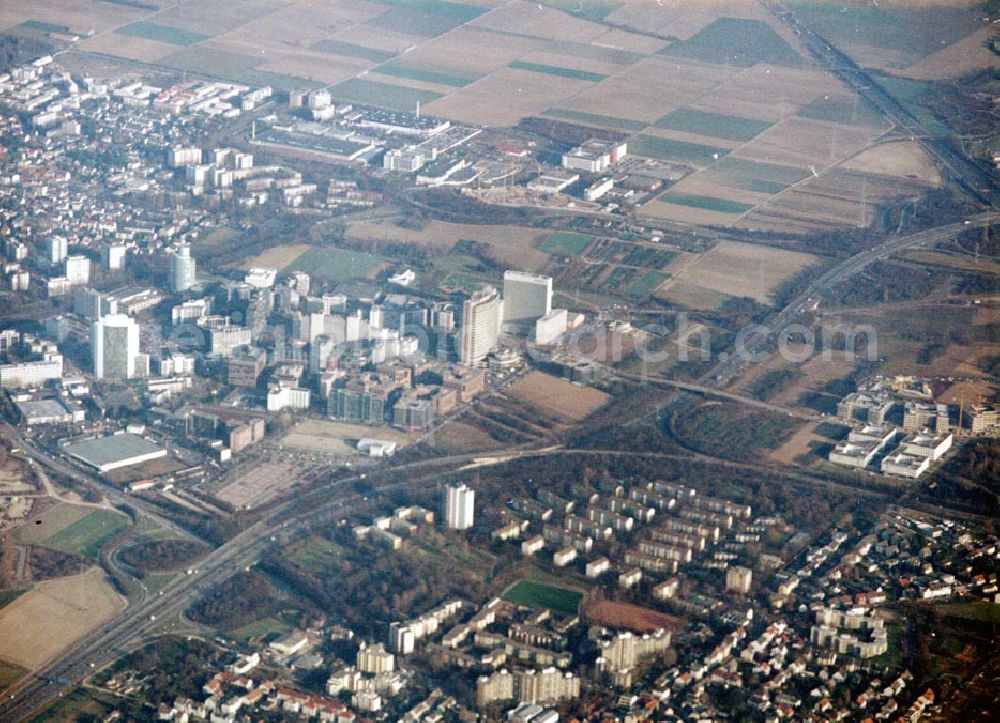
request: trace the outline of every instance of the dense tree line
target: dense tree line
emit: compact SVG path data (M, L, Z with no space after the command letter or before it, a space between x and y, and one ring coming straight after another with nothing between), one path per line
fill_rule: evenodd
M188 540L150 540L131 545L122 549L119 554L122 561L129 566L145 572L155 572L176 570L204 554L208 548L203 544Z
M211 626L216 626L228 629L237 628L278 612L282 606L274 586L260 573L241 571L224 581L216 585L191 606L187 612L188 617L194 621Z

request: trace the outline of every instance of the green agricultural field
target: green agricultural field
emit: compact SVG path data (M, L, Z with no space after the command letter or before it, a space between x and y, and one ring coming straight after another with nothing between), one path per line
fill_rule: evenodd
M787 185L777 182L758 179L749 179L747 186L749 190L756 192L765 193L771 195L779 193L786 189Z
M719 161L712 169L729 176L767 181L789 185L802 180L811 174L805 169L731 157L727 157Z
M544 4L571 13L575 16L592 21L600 21L625 3L615 0L544 0Z
M390 60L395 54L333 39L325 39L313 44L310 50L351 57L356 57L375 62L384 62Z
M547 253L556 255L577 256L582 255L594 240L594 236L572 232L557 231L553 233L539 246L539 250Z
M875 128L884 127L887 123L880 113L860 97L856 96L837 96L818 98L798 110L797 116L827 121L841 124Z
M380 4L409 9L431 14L444 16L463 23L473 20L486 12L488 8L445 0L379 0Z
M732 141L747 142L772 126L771 122L754 119L688 109L679 109L662 117L655 122L656 127L713 137Z
M509 68L557 76L570 79L587 81L592 82L600 82L609 76L605 74L576 69L522 61L514 61L508 64Z
M616 266L600 286L601 290L613 294L620 294L633 280L638 275L639 271L633 268Z
M105 510L98 510L91 513L45 540L42 544L50 548L96 560L105 544L129 527L129 521L124 515Z
M904 3L894 7L883 7L873 4L836 4L814 0L792 0L790 4L802 21L834 44L847 50L848 54L864 53L863 48L894 51L905 55L911 63L962 39L984 26L980 19L982 4L932 4Z
M660 50L662 54L708 63L747 68L762 62L790 66L801 65L801 58L771 27L762 21L736 18L719 18L685 41L676 42Z
M941 122L924 104L932 98L936 88L933 83L880 74L876 74L875 81L880 85L891 95L908 109L928 132L934 135L941 136L949 135L951 131L946 124Z
M428 38L435 37L463 24L465 21L439 13L423 12L407 7L394 7L369 20L364 24L377 28L407 35L413 35Z
M372 69L372 72L428 83L456 87L462 87L474 81L476 78L468 76L462 76L409 66L394 62L389 62Z
M657 271L648 271L636 282L630 286L626 293L627 296L638 298L643 298L649 296L658 288L661 283L670 278L669 274Z
M396 110L411 111L415 108L417 103L428 103L443 95L432 91L411 88L361 79L353 78L332 87L329 92L336 98Z
M603 126L630 132L642 131L648 125L644 122L610 116L563 109L550 109L543 114L549 117L574 121L591 125Z
M637 134L628 139L629 154L662 160L707 164L728 153L730 149L667 139L645 134Z
M554 612L569 614L575 614L583 595L579 592L551 586L545 584L522 579L515 583L500 595L503 599L515 604L529 607L550 609Z
M180 50L159 61L159 64L182 71L187 71L221 79L234 79L260 65L264 62L264 58L218 50L217 49L194 46Z
M36 31L49 34L70 34L70 27L36 20L29 20L19 24L17 27Z
M383 262L383 258L365 253L333 248L312 248L301 255L290 265L285 267L284 271L306 271L316 278L333 283L337 283L353 279L367 279Z
M726 213L740 214L752 209L752 205L709 196L672 192L668 192L660 195L657 200L670 204Z
M138 21L114 30L119 34L178 45L187 46L194 45L211 36L203 34L169 26L143 21Z
M254 86L271 86L278 89L287 90L295 89L320 88L325 84L284 74L260 70L251 70L237 75L234 79L238 82Z

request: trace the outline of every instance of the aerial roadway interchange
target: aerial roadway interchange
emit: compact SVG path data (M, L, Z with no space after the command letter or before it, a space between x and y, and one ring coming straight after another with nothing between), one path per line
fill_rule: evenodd
M331 521L360 497L350 486L364 478L342 478L319 487L307 497L319 502L306 512L299 511L308 504L306 499L290 500L210 553L200 562L198 574L179 576L155 596L132 604L123 615L89 636L60 659L9 691L0 708L4 717L15 720L27 718L51 701L74 687L96 668L101 668L149 641L152 636L166 632L159 622L180 614L194 601L199 593L230 576L234 570L250 567L272 543L275 535L291 523L302 524L316 520ZM949 238L967 226L982 227L997 223L997 214L991 212L970 217L964 221L892 240L883 248L865 251L843 261L772 317L769 328L780 330L804 303L822 298L823 291L828 285L858 272L875 258L883 258L900 250ZM476 461L477 455L468 455L429 459L387 468L385 477L402 481L390 482L375 488L378 493L387 493L397 489L416 488L427 483L427 477L421 475L420 468L445 469ZM740 359L735 353L704 374L704 381L720 380L738 370ZM41 450L33 449L29 440L18 438L39 464L61 470L67 469ZM526 455L563 453L557 449L539 451L514 452L504 460ZM830 485L827 479L799 474L796 478L818 485ZM124 498L116 489L103 486L109 496L117 501ZM129 503L140 515L151 514L129 499ZM876 493L852 489L851 493L878 497ZM587 453L616 452L612 450L592 450Z

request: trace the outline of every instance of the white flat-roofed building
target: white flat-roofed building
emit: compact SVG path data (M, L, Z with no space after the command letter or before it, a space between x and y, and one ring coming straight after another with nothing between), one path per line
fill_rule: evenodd
M576 548L572 547L564 547L555 552L553 556L553 564L558 567L566 566L575 560L578 554Z
M277 269L260 267L254 267L249 270L244 277L244 281L248 284L257 288L269 288L274 286L277 275Z
M65 258L65 276L71 285L79 285L88 283L90 278L90 259L82 255L70 255Z
M951 434L938 435L926 431L916 433L905 438L901 443L896 451L882 460L881 469L883 473L915 479L919 477L930 467L931 463L939 459L951 446L953 438Z
M591 202L595 202L614 188L614 179L609 177L601 179L593 184L584 191L584 200Z
M861 429L850 432L847 439L837 444L828 457L829 461L838 465L859 468L865 468L869 466L877 455L896 439L897 433L894 429L877 426L867 425Z
M65 453L102 472L143 463L150 460L167 456L167 451L155 443L135 434L121 433L115 435L69 443L62 448Z
M552 277L514 270L506 270L504 274L503 296L504 300L503 317L504 323L522 325L527 328L537 320L551 313L552 294Z
M462 483L461 485L449 485L445 487L444 502L444 516L445 526L450 529L462 530L471 528L474 523L475 499L475 491Z
M311 391L293 386L279 385L273 385L268 390L266 404L268 411L280 411L287 408L296 409L309 409L311 397Z
M552 311L548 314L538 319L535 323L534 340L536 344L543 346L551 345L557 342L560 337L566 332L569 327L569 315L567 309L557 309Z
M41 424L66 424L78 421L74 416L60 401L53 399L46 399L42 400L18 402L16 405L20 414L22 422L29 426Z
M129 379L139 375L137 360L140 354L140 333L138 325L132 318L124 314L109 314L95 321L91 329L91 343L94 374L98 378Z
M0 388L14 389L30 387L43 384L48 380L61 378L63 371L63 356L57 353L47 354L42 360L0 365Z
M586 564L585 573L586 577L591 578L596 578L604 574L610 570L611 566L610 561L605 557L601 557Z
M393 455L397 448L396 442L388 440L383 440L367 438L363 438L358 441L357 448L360 452L367 454L371 457L389 457Z

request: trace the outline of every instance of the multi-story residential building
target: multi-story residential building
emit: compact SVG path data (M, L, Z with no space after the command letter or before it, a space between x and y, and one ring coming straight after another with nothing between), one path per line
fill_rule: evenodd
M450 529L462 530L471 528L474 523L475 501L475 491L463 484L446 486L444 493L443 502L445 526Z

